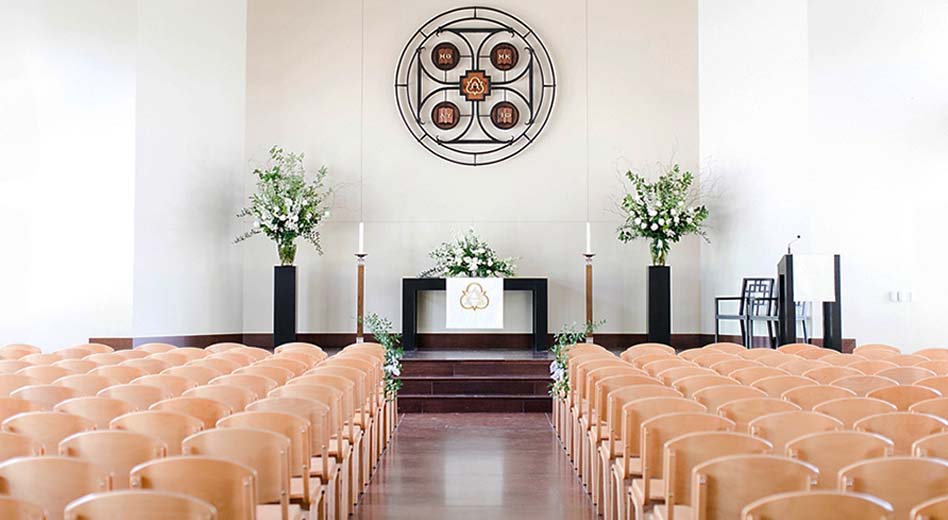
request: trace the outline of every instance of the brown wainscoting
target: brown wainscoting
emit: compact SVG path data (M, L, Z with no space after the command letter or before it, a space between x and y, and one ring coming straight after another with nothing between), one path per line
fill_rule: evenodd
M110 346L111 347L116 350L127 350L133 347L133 338L89 338L88 343L98 343Z

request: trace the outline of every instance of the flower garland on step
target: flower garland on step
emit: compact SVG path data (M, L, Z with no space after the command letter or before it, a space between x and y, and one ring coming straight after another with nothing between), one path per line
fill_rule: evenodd
M376 341L385 348L385 359L383 367L384 375L384 392L387 400L393 400L404 383L399 379L402 367L401 362L404 355L404 348L400 345L401 334L392 332L393 325L391 321L374 313L370 313L364 319L364 324Z
M550 386L549 394L553 397L559 399L565 398L570 389L569 378L567 368L567 354L571 347L577 344L585 342L587 337L592 336L595 331L604 324L606 320L601 320L597 322L587 323L583 330L575 323L564 327L554 335L554 344L551 350L555 358L550 365L550 369L552 382Z

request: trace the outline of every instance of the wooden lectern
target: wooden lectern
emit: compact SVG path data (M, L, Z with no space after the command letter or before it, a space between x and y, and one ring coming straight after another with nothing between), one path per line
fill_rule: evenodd
M823 347L842 351L841 312L840 263L840 255L827 256L786 254L778 264L778 286L777 305L778 319L777 336L779 346L797 342L796 325L796 301L823 302Z

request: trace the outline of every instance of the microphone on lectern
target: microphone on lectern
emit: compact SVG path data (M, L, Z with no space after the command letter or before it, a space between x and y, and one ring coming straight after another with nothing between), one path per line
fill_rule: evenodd
M801 235L796 235L796 238L790 241L787 246L787 253L788 255L792 254L791 247L794 243L801 239Z

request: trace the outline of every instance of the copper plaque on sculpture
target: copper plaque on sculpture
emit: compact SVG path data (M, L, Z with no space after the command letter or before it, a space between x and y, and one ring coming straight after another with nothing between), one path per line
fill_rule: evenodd
M416 141L435 155L457 164L476 166L494 164L517 155L533 143L549 121L555 100L556 82L553 64L548 51L533 29L511 14L488 7L467 7L450 10L430 19L415 32L404 49L398 64L395 81L396 101L403 120Z

